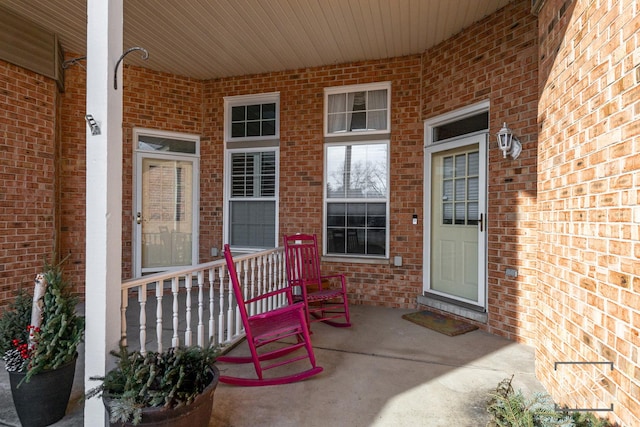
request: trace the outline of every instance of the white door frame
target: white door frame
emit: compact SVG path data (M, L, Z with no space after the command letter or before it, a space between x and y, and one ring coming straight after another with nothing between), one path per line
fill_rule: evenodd
M477 132L448 140L433 142L432 137L434 128L440 125L458 120L488 110L489 102L484 102L425 121L424 177L424 197L423 204L424 212L423 235L423 294L430 293L443 296L451 300L455 300L481 308L486 310L487 306L487 208L488 136L486 131ZM479 189L480 193L478 211L482 216L482 230L478 225L478 301L472 301L446 294L440 294L430 288L431 268L431 222L432 180L431 167L433 155L443 151L464 147L473 144L478 144L480 164Z
M196 265L199 261L199 187L200 177L199 173L200 153L199 148L200 140L199 136L175 132L168 132L151 129L134 128L133 133L133 190L132 213L132 270L136 278L142 276L141 243L142 239L141 232L142 227L137 224L137 212L139 212L142 201L141 187L142 183L142 159L149 158L171 160L190 161L193 165L193 173L192 198L193 202L192 211L192 265ZM195 154L189 154L174 152L158 152L138 149L137 144L139 135L144 135L171 139L192 140L196 145ZM181 269L185 266L179 266L174 269Z

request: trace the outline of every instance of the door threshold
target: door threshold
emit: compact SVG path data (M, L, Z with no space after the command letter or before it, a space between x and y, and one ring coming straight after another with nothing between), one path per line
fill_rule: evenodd
M472 306L468 304L443 298L443 297L428 294L426 295L418 295L417 300L418 304L436 309L478 322L484 323L488 323L488 313L480 307Z

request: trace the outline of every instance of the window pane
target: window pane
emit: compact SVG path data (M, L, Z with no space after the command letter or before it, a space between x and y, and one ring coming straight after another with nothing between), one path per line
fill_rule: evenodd
M465 225L465 221L466 209L465 210L466 204L464 203L455 203L455 224L461 225Z
M149 136L147 135L138 135L138 150L153 151L174 152L179 153L196 154L196 142L193 140L183 140L170 138Z
M473 152L468 154L468 163L469 161L468 174L471 175L479 175L479 152Z
M468 181L468 192L467 199L470 200L474 201L478 200L479 195L479 191L478 178L469 178Z
M275 237L275 201L232 201L230 204L230 244L235 246L250 247L274 247Z
M371 110L382 109L387 110L387 89L382 89L380 90L368 91L368 109Z
M335 113L342 113L346 112L346 96L345 92L340 94L334 94L328 96L328 114Z
M347 116L347 121L350 123L349 130L366 130L366 112L360 112L358 113L349 113Z
M433 129L433 141L435 142L447 139L466 134L488 129L488 112L484 112L474 116L455 121L455 122L444 124Z
M465 180L463 179L456 179L455 182L455 200L458 201L462 201L466 200L465 184Z
M261 105L257 104L259 105L249 105L246 107L247 113L247 120L259 120L261 117Z
M331 203L327 205L327 223L329 227L335 226L339 226L343 227L346 223L346 203Z
M366 92L354 92L350 97L352 103L350 106L349 111L366 111Z
M466 155L458 155L460 156L455 156L455 176L458 177L462 177L466 175Z
M346 191L344 183L345 183L345 167L344 169L346 148L345 146L329 146L326 151L326 173L327 197L330 198L341 198L345 197Z
M273 119L275 120L276 116L276 106L275 102L270 104L263 104L262 107L262 119L266 120Z
M347 204L347 226L354 227L365 227L366 211L366 204Z
M247 122L247 126L246 128L248 137L255 136L260 136L261 129L260 122Z
M243 106L236 106L232 107L232 121L243 121L246 119L245 112L245 107Z
M451 203L446 203L444 204L443 205L443 224L452 224L453 222L453 204Z
M448 180L443 182L443 201L452 201L453 199L453 182L452 180Z
M453 158L451 157L447 157L443 159L443 169L444 167L443 173L443 177L446 178L452 178L453 176Z
M245 131L245 125L244 121L239 123L232 123L231 129L232 127L231 136L234 137L244 137L246 136Z
M367 126L369 130L383 130L387 128L386 117L386 111L375 111L369 113L368 122L368 126Z
M385 236L385 230L369 230L367 234L367 253L377 255L384 255L386 247Z
M346 114L342 113L337 114L330 114L328 117L328 132L330 133L341 132L346 131Z
M271 120L267 121L263 121L262 124L262 135L274 135L276 134L275 130L276 128L275 124L275 120Z
M467 224L472 225L477 225L478 223L479 216L478 211L478 203L476 202L472 202L467 204Z

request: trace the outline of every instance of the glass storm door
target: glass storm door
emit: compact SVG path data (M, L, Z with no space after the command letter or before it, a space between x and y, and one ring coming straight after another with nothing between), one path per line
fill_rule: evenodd
M430 224L426 224L430 238L429 251L429 275L427 291L436 294L475 305L484 307L485 293L485 201L485 190L486 186L484 144L480 141L467 145L454 144L455 148L446 149L430 153L431 177ZM483 139L484 135L465 139L465 141Z
M173 268L193 264L193 252L192 245L194 233L193 202L193 184L194 168L192 160L180 160L143 157L141 161L141 203L135 219L140 232L139 248L141 273L167 270Z

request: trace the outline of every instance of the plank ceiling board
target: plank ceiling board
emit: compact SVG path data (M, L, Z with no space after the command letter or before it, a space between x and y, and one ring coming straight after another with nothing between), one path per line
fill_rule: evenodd
M511 0L218 0L127 0L123 2L124 14L123 50L137 45L148 50L150 56L146 62L138 51L128 55L124 63L199 79L206 79L268 72L421 53L506 5ZM58 35L64 51L86 56L86 0L0 0L0 5Z

